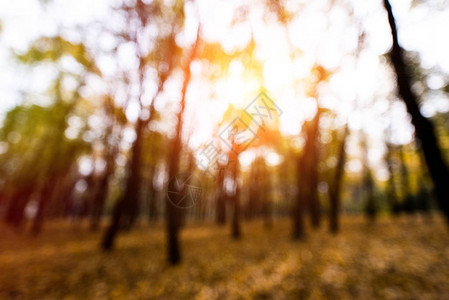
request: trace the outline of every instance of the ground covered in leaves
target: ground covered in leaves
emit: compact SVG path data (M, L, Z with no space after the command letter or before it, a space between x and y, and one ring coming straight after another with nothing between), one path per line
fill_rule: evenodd
M291 226L288 220L276 221L272 229L268 230L259 222L243 223L243 238L238 241L230 240L228 228L219 228L212 224L192 225L186 227L181 234L182 238L183 264L176 267L168 267L165 261L164 225L142 225L131 232L120 236L115 251L106 254L99 251L99 234L64 223L47 224L46 232L40 237L34 238L25 234L18 235L4 227L0 227L0 299L321 299L449 299L449 233L443 220L436 218L403 218L393 221L387 218L380 218L376 224L369 225L360 217L347 217L343 219L342 233L337 236L330 235L325 227L315 232L310 230L306 241L294 242L290 239Z

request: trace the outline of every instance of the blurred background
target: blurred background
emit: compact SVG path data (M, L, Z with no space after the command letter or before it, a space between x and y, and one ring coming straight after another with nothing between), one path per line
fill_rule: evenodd
M382 0L367 2L348 0L293 1L289 0L152 0L21 0L0 3L0 217L3 221L0 227L0 298L11 299L129 299L327 299L331 298L442 299L449 296L449 166L449 55L449 3L444 0Z

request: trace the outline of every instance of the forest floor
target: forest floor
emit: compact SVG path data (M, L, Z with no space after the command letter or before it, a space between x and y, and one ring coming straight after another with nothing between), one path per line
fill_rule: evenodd
M181 235L182 241L183 263L175 268L166 265L164 225L142 225L127 234L121 234L115 251L106 254L99 251L100 233L93 233L66 223L50 223L41 237L34 238L26 234L18 235L1 225L0 230L0 299L322 299L449 299L449 231L441 218L402 218L394 221L387 218L380 218L375 224L369 225L360 217L344 217L341 234L333 236L328 233L326 226L317 231L309 230L306 241L294 242L290 239L291 225L289 220L277 220L271 230L266 230L261 222L256 221L243 224L243 237L237 241L230 240L228 228L219 228L212 224L186 226Z

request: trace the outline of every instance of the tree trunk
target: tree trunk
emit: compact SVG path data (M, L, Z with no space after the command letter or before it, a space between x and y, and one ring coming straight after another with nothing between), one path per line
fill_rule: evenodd
M96 187L93 199L91 215L91 220L90 229L93 231L97 231L100 225L106 200L109 192L109 182L111 177L115 171L115 161L117 154L119 150L117 144L110 145L109 141L112 135L114 127L114 106L111 98L107 98L105 102L105 110L109 117L109 122L104 138L103 142L105 147L105 152L104 156L106 164L105 170L100 179Z
M94 197L92 205L91 217L90 228L93 231L97 231L99 228L104 207L108 195L109 189L109 180L112 173L109 166L107 166L105 172L100 179L98 185L95 190ZM107 162L108 165L115 162Z
M158 218L157 203L157 198L158 194L155 188L154 189L154 184L155 168L153 167L151 172L150 173L150 179L148 183L147 191L148 211L149 222L151 223L156 222Z
M366 137L365 135L362 135L361 142L362 155L363 171L362 187L365 200L365 213L367 218L370 222L374 222L376 218L377 212L377 207L375 202L374 193L374 182L372 174L370 168L368 158L368 147Z
M239 165L238 154L231 150L230 153L230 161L232 162L230 167L230 171L235 187L234 193L231 198L231 202L233 206L232 225L232 236L234 239L238 239L241 237L240 220L240 189L238 179L239 181Z
M219 225L224 225L226 222L226 197L224 189L224 185L225 171L221 166L217 175L218 176L217 181L217 186L216 207L216 223Z
M124 219L123 216L127 216L125 225L129 228L135 220L138 209L138 199L141 183L140 168L142 145L142 141L144 126L147 123L139 117L135 125L136 137L131 150L132 152L128 167L128 176L126 180L126 185L124 194L117 202L113 210L114 212L110 224L107 229L103 238L102 244L102 248L107 251L113 248L115 239L118 232L123 223Z
M187 90L191 77L190 67L196 56L197 49L199 44L199 37L200 29L198 27L197 38L186 63L184 66L184 78L182 90L182 96L180 104L180 109L177 116L176 134L172 144L169 165L169 179L173 178L178 174L179 168L180 156L182 148L182 132ZM181 263L181 254L179 244L179 236L180 219L181 213L179 208L171 203L167 194L166 201L167 243L168 257L167 257L169 264L174 265ZM168 191L176 191L175 180L169 180Z
M392 40L393 44L389 55L396 74L398 92L405 104L414 126L417 138L420 142L430 174L434 183L437 199L440 207L446 217L446 221L449 223L449 171L445 161L443 159L438 143L433 125L429 120L422 115L419 109L417 95L411 90L411 74L407 68L404 56L404 51L400 45L399 46L396 24L389 0L384 0L384 6L387 12L390 27L392 35Z
M33 235L39 235L42 230L45 213L46 208L51 201L54 195L55 189L59 180L57 175L52 175L47 181L42 189L40 196L37 213L33 221L32 232Z
M262 159L261 170L260 174L261 184L260 190L261 194L261 201L263 204L263 209L264 225L266 229L271 229L273 225L272 207L271 190L271 179L269 171L264 159Z
M318 173L319 151L318 143L319 133L319 123L321 112L321 110L318 106L317 113L310 123L310 127L306 131L307 140L306 141L304 156L305 170L307 180L307 184L304 188L307 195L307 204L311 219L311 224L314 229L319 228L321 221L321 207L318 195Z
M247 220L248 220L252 219L257 212L257 204L259 196L258 194L259 190L258 191L259 185L259 173L257 159L255 159L252 163L250 168L249 185L249 195L247 204L245 210L245 216Z
M387 154L386 152L385 161L390 175L389 177L387 191L388 203L389 201L390 209L391 211L394 216L398 216L400 211L400 207L396 191L396 187L394 178L395 178L394 174L393 161L393 146L388 142L386 142Z
M15 228L20 228L23 222L24 216L24 211L27 204L34 190L34 187L28 187L28 188L18 191L11 197L6 214L5 219L6 223L11 226Z
M304 196L305 187L306 183L304 179L304 171L305 167L304 164L304 156L301 155L298 159L297 162L298 169L297 174L297 181L298 181L297 185L298 189L296 197L296 202L293 208L292 214L293 220L293 239L300 240L305 238L304 217L303 218L304 210Z
M349 129L347 123L344 130L343 136L338 152L338 159L333 180L332 185L329 190L330 208L329 216L330 218L329 227L331 234L337 234L340 228L339 223L339 214L341 199L341 186L343 181L344 173L344 168L346 160L346 153L345 149L347 137L349 133Z
M401 168L400 167L402 197L402 202L403 206L402 208L404 212L411 213L416 210L415 200L411 192L411 188L408 169L406 160L404 154L404 149L400 144L398 147L398 151Z
M180 218L180 209L171 202L178 202L176 198L176 194L172 194L174 198L170 201L167 193L166 198L166 215L167 237L168 257L167 257L169 264L174 265L179 264L181 260L181 256L179 244L179 237L178 237ZM172 151L170 156L171 160L169 162L169 178L168 191L177 191L178 189L175 184L176 180L171 180L178 174L180 158L181 148L182 147L181 140L182 127L184 107L185 107L185 98L186 86L183 90L183 94L181 102L181 109L178 115L178 121L176 135L172 145ZM187 86L187 82L186 79L184 85Z

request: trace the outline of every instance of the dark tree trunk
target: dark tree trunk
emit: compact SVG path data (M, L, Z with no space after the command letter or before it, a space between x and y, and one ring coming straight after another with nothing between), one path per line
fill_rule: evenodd
M158 218L157 203L157 198L158 194L157 191L154 186L154 178L155 174L154 169L150 172L150 179L148 183L147 191L148 211L149 222L151 223L156 222Z
M73 177L73 167L61 178L61 182L57 185L59 186L55 189L54 195L51 199L57 199L57 201L52 202L49 208L50 213L49 217L66 217L67 215L68 208L70 208L73 202L72 197L76 183ZM86 192L89 196L93 193L89 189L90 187L88 183L88 189ZM85 203L90 205L92 203Z
M232 230L232 236L234 239L238 239L241 237L240 220L240 190L238 186L238 182L237 181L236 186L237 184L235 194L232 198L233 205L233 209Z
M74 191L76 184L78 180L78 176L74 176L73 178L69 179L69 182L63 194L63 200L62 215L64 218L70 215L72 206L73 205Z
M58 176L52 175L47 181L43 187L40 196L37 213L33 221L32 230L32 235L38 235L42 232L43 224L46 208L51 201L54 195L55 189L57 185L58 180Z
M260 161L264 164L261 164L260 177L262 186L260 187L261 195L261 201L263 204L263 208L264 224L265 228L270 229L273 225L272 209L271 192L271 178L266 164L264 160Z
M135 220L138 209L139 193L141 184L140 167L142 147L142 138L146 122L139 118L138 118L135 126L136 138L132 146L132 152L128 167L128 176L126 180L126 184L125 191L122 197L119 199L114 208L112 218L103 238L102 244L102 248L107 251L113 248L116 236L119 230L125 221L125 226L129 228Z
M23 222L24 216L24 211L27 204L34 190L34 185L25 189L16 192L10 200L6 214L5 219L6 223L15 228L20 228Z
M105 153L104 158L105 156L106 166L104 172L100 178L95 189L92 206L91 215L91 220L90 229L93 231L97 231L100 225L106 200L109 192L109 182L111 177L115 171L115 161L118 151L118 144L110 145L109 141L112 135L114 127L114 119L113 113L114 113L112 101L109 97L105 102L105 106L106 112L109 116L109 123L104 137Z
M401 169L400 167L402 198L402 202L403 206L402 207L403 211L410 213L414 212L416 209L415 200L411 193L411 188L408 169L406 160L404 154L404 149L400 144L398 147L398 152L400 163Z
M220 168L218 173L217 176L217 186L216 207L216 223L219 225L224 225L226 222L226 197L224 189L224 184L225 172L224 168Z
M116 235L118 232L120 227L120 223L124 207L125 207L125 201L121 197L117 202L113 209L113 212L111 218L112 218L109 226L106 231L101 244L103 250L108 251L112 250L114 243Z
M188 153L188 166L185 173L188 174L188 178L185 180L182 191L182 196L184 197L186 196L190 198L188 185L190 185L193 174L195 170L194 171L195 161L194 157L195 156L190 153ZM177 222L178 224L178 230L182 229L185 225L187 221L187 217L188 217L185 209L178 209L177 212L178 216L177 217L179 221ZM189 200L193 201L193 198ZM198 207L195 204L196 208ZM182 147L181 145L181 149L182 151Z
M304 196L306 181L305 183L304 172L305 168L304 163L304 156L300 156L297 161L297 187L298 189L296 197L296 202L293 207L292 215L293 219L293 239L299 240L305 238L305 234L304 217L303 218L304 210Z
M396 191L396 187L394 178L395 178L394 174L393 161L393 146L388 142L386 142L386 146L387 150L385 158L385 161L390 175L389 177L387 191L388 202L392 213L394 216L398 216L400 211L400 207Z
M366 171L364 183L364 187L366 198L366 205L365 209L366 215L369 221L371 222L375 222L377 214L377 209L374 196L374 184L371 172L368 168Z
M343 181L344 173L344 168L346 160L346 153L345 149L347 137L349 133L348 125L346 125L344 131L340 146L338 150L338 159L333 179L332 184L329 190L330 207L329 218L330 216L329 228L331 233L336 234L338 233L340 228L339 223L339 214L341 199L341 186Z
M264 201L264 209L263 213L264 217L264 224L265 228L269 229L273 227L272 205L270 195L268 194L265 196L266 198ZM267 190L267 194L268 192L269 194L269 190Z
M176 134L172 144L169 165L169 179L173 178L178 174L180 158L182 147L182 132L187 90L191 77L190 67L196 56L197 49L199 44L199 38L200 28L198 28L197 37L193 47L186 63L184 66L184 78L182 90L182 96L180 104L180 109L177 116ZM180 209L176 206L172 204L167 195L166 199L166 216L168 257L167 257L169 264L174 265L181 263L181 253L179 243L179 233L181 214ZM175 180L169 180L168 191L176 191Z
M399 44L396 25L390 2L388 0L384 0L384 5L387 12L390 27L392 35L392 40L393 44L390 53L390 59L393 65L396 75L398 92L405 104L414 126L417 138L420 142L430 174L434 183L437 199L440 207L446 217L447 222L449 223L449 171L441 153L433 125L429 120L422 115L419 109L417 95L411 90L411 73L407 67L404 56L405 52Z
M232 224L232 236L234 239L238 239L241 237L240 220L240 188L238 180L239 180L239 165L238 154L231 150L230 153L230 162L232 162L230 165L230 171L235 187L234 193L231 197L231 202L233 206Z
M318 195L318 173L319 151L318 143L319 133L319 122L321 114L321 109L318 107L316 115L309 124L310 127L307 128L306 133L307 138L306 142L304 155L305 157L305 170L307 178L307 184L304 188L307 196L307 204L311 219L311 224L314 229L319 228L321 221L321 207Z
M245 208L245 216L248 220L252 219L257 211L257 202L259 197L258 193L259 183L259 178L258 169L257 158L251 165L249 183L249 195L248 202Z
M109 164L115 162L107 162L108 166L106 168L105 172L100 179L94 193L94 197L92 205L90 229L93 231L97 231L99 228L101 219L103 212L104 206L108 195L109 189L109 179L112 174L112 170L110 170Z
M149 121L143 121L139 118L136 130L138 134L134 143L133 151L132 155L130 177L128 178L127 187L125 193L125 201L126 203L124 212L125 212L124 228L128 230L133 227L138 217L139 212L140 198L142 182L141 170L142 160L142 152L144 132L145 128Z
M181 260L181 255L178 236L180 225L180 209L171 202L178 202L176 198L177 195L173 194L171 201L169 199L167 193L166 208L166 216L168 257L167 257L169 264L174 265L179 264ZM177 181L171 179L178 175L179 169L180 155L182 146L181 139L183 115L185 104L185 95L187 83L184 83L183 96L181 102L181 109L178 115L178 121L176 135L172 145L172 150L169 163L169 178L168 191L177 191L178 189L175 183Z
M370 222L374 222L376 219L377 211L377 207L375 202L374 191L374 180L370 168L368 158L368 147L366 137L365 135L362 135L361 142L362 153L363 173L362 185L363 193L365 200L365 213L367 218Z
M236 136L239 132L238 128L234 127L229 135L231 147L228 154L229 162L228 167L229 173L233 182L234 188L233 193L230 198L230 202L232 203L233 212L232 216L231 229L231 235L233 239L238 239L241 237L240 218L241 211L240 202L240 188L239 181L240 171L239 158L238 156L241 151L241 145L236 142Z

